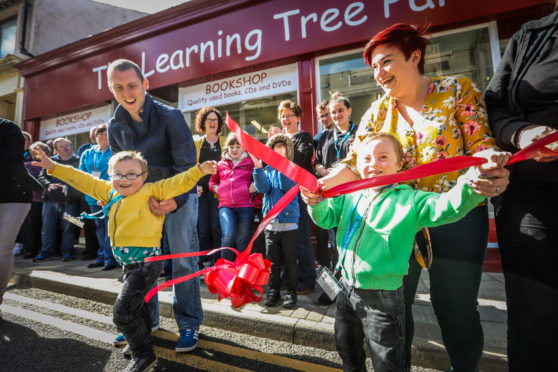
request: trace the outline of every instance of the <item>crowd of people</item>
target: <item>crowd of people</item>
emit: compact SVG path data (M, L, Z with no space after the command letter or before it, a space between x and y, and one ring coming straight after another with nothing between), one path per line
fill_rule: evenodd
M262 252L271 262L269 285L264 302L265 306L297 307L297 296L311 292L316 287L316 263L330 269L342 288L334 299L324 293L319 300L324 305L336 302L335 342L345 370L365 371L366 344L377 371L410 371L413 330L412 308L422 268L429 271L431 300L453 371L478 371L484 344L477 300L488 236L488 198L493 198L506 287L508 311L508 361L510 370L549 370L554 364L550 347L557 327L558 283L552 269L558 240L555 213L557 157L545 155L505 168L509 155L558 129L555 76L558 23L558 13L527 23L511 40L485 95L465 76L425 77L426 29L398 23L374 35L364 50L364 59L385 95L372 103L358 125L351 120L351 102L337 91L316 106L315 113L323 128L315 137L302 130L302 107L289 100L279 103L276 116L282 127L270 126L267 147L317 176L320 189L326 190L345 182L387 175L439 160L464 155L484 157L488 163L473 168L365 190L325 200L318 194L304 188L265 229ZM79 215L82 193L86 193L87 218L95 222L98 251L89 267L110 270L122 265L125 283L113 309L119 344L128 344L133 356L129 371L145 371L157 362L149 333L158 327L158 303L156 297L146 306L142 300L164 268L160 262L144 262L145 257L226 247L242 252L248 245L256 216L264 216L295 183L279 171L249 153L232 132L225 138L223 117L215 107L203 107L194 121L197 134L194 138L181 112L156 101L146 92L150 85L135 62L117 59L107 69L110 90L119 104L110 122L93 128L91 142L79 157L73 154L71 142L61 137L52 141L52 148L15 129L10 121L2 121L0 128L14 138L14 168L4 170L25 179L26 190L16 190L0 199L0 229L9 228L9 236L2 233L2 272L9 277L14 253L39 262L50 259L59 245L63 262L75 259L76 228L63 217ZM198 278L174 285L173 309L180 334L175 351L183 352L195 349L203 316ZM172 260L164 270L167 277L178 278L213 264L219 257L235 260L233 250L225 249L201 260L191 257ZM316 252L311 238L315 222ZM5 218L5 208L11 208L12 218ZM8 280L2 277L1 294Z

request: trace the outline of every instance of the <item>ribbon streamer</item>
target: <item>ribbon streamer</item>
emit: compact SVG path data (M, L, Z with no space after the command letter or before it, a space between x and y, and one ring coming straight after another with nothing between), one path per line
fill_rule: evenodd
M227 114L226 121L229 129L235 133L238 141L244 149L282 173L297 184L282 197L269 212L259 225L254 235L245 250L240 254L235 249L228 247L205 251L148 257L145 262L185 257L209 255L228 248L238 254L234 262L221 258L217 260L215 266L160 284L149 291L145 298L147 303L158 291L205 274L205 281L211 294L218 294L219 300L230 297L232 305L236 308L248 303L261 301L264 292L261 286L267 284L271 263L259 253L251 254L252 244L265 228L298 193L301 185L314 192L319 194L318 183L315 176L267 147L260 142L241 130L237 123ZM487 163L485 158L466 156L458 156L418 166L396 174L387 175L349 182L321 192L323 198L333 197L372 187L377 187L438 174L441 174ZM558 152L550 151L545 145L558 141L558 131L535 142L511 157L507 165L542 155L551 156L558 156Z

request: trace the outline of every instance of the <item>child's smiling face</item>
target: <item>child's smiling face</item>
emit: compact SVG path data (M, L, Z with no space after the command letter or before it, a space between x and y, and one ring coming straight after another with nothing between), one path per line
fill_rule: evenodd
M228 152L231 159L235 161L239 160L244 150L239 144L233 144L228 146Z
M377 138L365 143L359 150L359 154L357 158L357 168L362 178L369 178L381 175L395 174L400 170L402 161L399 158L395 149L393 142L386 138Z
M113 165L111 173L111 182L114 189L123 196L131 195L137 192L143 185L147 176L147 172L142 171L140 162L134 159L128 159L117 162ZM136 179L130 179L128 178L135 178Z

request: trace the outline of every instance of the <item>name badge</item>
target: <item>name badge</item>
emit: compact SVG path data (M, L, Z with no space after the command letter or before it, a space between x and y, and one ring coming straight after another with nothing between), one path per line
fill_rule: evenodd
M102 173L98 171L95 171L91 172L91 175L96 178L100 178L101 174Z

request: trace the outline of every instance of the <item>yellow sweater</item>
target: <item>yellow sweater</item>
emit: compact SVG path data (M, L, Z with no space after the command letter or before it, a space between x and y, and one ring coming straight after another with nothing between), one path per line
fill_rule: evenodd
M157 200L165 200L175 197L192 189L196 183L204 174L197 165L185 171L170 178L151 183L145 183L135 194L124 197L111 206L108 214L109 222L109 236L112 247L159 247L162 235L164 216L156 216L151 213L149 202L150 196L154 196ZM57 164L54 170L50 174L66 182L73 187L97 200L105 202L110 201L111 182L98 179L73 167ZM119 196L116 191L112 197Z

